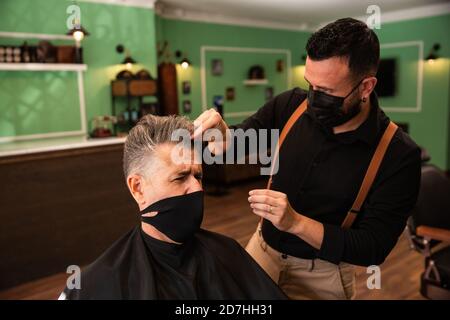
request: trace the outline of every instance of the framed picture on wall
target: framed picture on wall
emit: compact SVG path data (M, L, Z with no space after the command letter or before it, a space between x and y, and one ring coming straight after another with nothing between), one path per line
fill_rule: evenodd
M223 61L220 59L213 59L212 62L211 69L212 75L217 76L219 76L223 74Z
M183 107L183 112L186 113L191 113L192 109L192 105L190 100L184 100L182 105Z
M226 100L229 101L233 101L235 98L235 88L233 87L227 87L226 90Z
M282 72L284 71L284 60L280 59L278 61L277 59L276 66L276 71L281 73Z
M272 99L274 94L274 90L273 87L266 87L265 92L265 100L267 101Z
M182 90L184 95L187 95L191 93L191 82L189 81L183 81L182 84Z

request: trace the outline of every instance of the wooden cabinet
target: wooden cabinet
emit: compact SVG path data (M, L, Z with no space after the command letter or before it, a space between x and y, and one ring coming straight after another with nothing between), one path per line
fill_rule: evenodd
M115 80L111 82L112 96L115 97L127 97L129 96L134 97L155 96L157 93L157 86L155 80Z
M114 130L114 134L117 134L117 127L121 125L125 126L125 130L129 130L135 123L139 116L134 114L136 111L140 115L146 112L142 112L143 106L143 98L147 96L157 96L158 93L156 80L150 79L126 79L122 80L115 80L111 81L112 112L112 116L118 116L116 105L118 99L124 99L126 104L126 112L127 116L123 119L118 117L118 122L115 126ZM155 110L150 113L160 114L158 103L155 103ZM138 106L134 111L132 104L136 98L138 102Z

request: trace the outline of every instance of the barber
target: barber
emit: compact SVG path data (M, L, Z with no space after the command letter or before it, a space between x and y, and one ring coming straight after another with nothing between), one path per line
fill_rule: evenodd
M381 264L392 250L405 227L407 219L417 199L420 181L420 150L410 137L393 123L380 108L374 91L377 81L376 75L380 56L379 41L375 33L363 22L350 18L344 18L331 23L311 35L306 46L305 80L309 83L309 90L294 88L275 97L242 123L231 128L254 129L279 129L281 133L276 154L279 161L278 171L272 177L266 189L251 190L248 198L251 210L263 219L246 247L249 253L284 291L291 299L351 299L355 297L355 274L353 265L366 266ZM194 123L198 128L193 137L197 137L210 128L217 128L228 135L223 148L227 148L231 138L227 124L213 108L201 114ZM208 148L217 150L218 141L211 141Z

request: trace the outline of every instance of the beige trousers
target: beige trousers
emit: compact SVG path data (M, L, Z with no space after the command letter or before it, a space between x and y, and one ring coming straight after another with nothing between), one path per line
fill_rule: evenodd
M320 259L308 260L285 255L272 248L264 241L258 229L247 244L246 250L280 287L290 299L337 299L341 300L354 299L355 293L355 274L353 265L342 263L336 265Z

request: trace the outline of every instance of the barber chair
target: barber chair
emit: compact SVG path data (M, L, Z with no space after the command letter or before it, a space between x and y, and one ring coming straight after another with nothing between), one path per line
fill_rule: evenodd
M423 296L429 299L450 299L450 181L445 174L441 170L434 166L429 164L423 164L420 191L417 203L407 224L407 233L412 248L424 255L425 261L425 269L421 276L421 284L420 291Z

